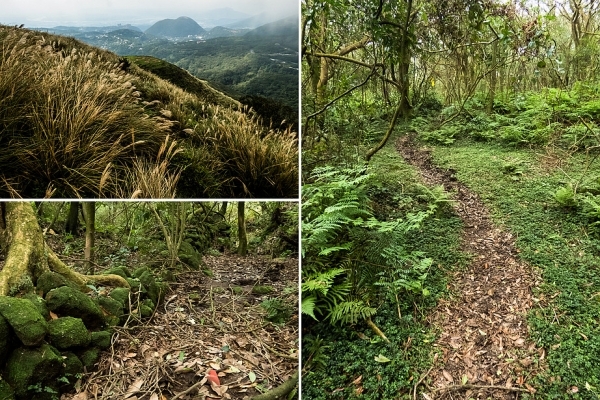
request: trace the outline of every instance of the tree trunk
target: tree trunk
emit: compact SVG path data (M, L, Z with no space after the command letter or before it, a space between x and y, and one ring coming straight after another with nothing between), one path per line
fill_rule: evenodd
M82 206L85 218L86 226L86 237L84 255L85 262L87 271L94 273L94 269L93 265L94 259L95 228L95 202L84 202Z
M79 226L78 214L79 212L80 202L76 201L72 201L69 206L69 212L67 221L65 225L65 232L76 236Z
M95 283L110 286L130 287L127 281L118 275L83 275L73 270L62 262L54 252L45 243L32 203L24 202L8 202L3 204L2 208L5 212L3 228L0 228L0 244L5 255L5 264L0 274L0 296L6 296L33 290L39 276L46 271L53 271L63 276L77 285L84 291L89 291L86 285L90 283Z
M245 202L240 201L237 205L238 215L238 235L239 241L238 254L242 256L246 256L247 252L247 237L246 233L245 212Z

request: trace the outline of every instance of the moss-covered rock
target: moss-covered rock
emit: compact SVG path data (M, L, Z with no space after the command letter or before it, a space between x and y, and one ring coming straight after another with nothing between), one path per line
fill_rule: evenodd
M135 278L128 278L126 279L129 284L131 288L131 293L136 293L140 292L142 293L146 293L146 289L139 279Z
M59 274L51 271L48 271L41 274L38 279L36 283L36 288L39 293L44 296L51 290L59 287L66 286L71 286L69 282L66 278Z
M200 255L189 241L182 241L179 251L178 256L180 260L191 268L197 271L201 267L202 261L202 257Z
M70 352L63 352L62 355L64 368L64 372L60 379L60 386L61 392L67 392L73 389L80 375L84 372L83 365L81 361L74 353Z
M110 347L111 345L111 340L112 336L111 332L105 331L98 331L96 332L92 332L91 335L91 343L92 345L101 349L106 349Z
M63 286L52 290L46 296L47 307L52 311L60 315L76 317L81 318L88 329L94 329L102 327L105 323L102 312L98 306L93 302L91 298L87 296L83 293L73 288Z
M15 350L7 361L5 379L10 384L18 398L27 399L32 399L37 392L36 388L52 387L56 385L56 379L63 374L63 367L62 358L57 351L47 344L43 344L36 348L30 348L22 347Z
M127 308L129 303L129 299L130 289L128 288L115 288L110 292L109 296L113 299L117 301L121 304L123 309Z
M52 345L58 349L63 350L72 348L85 347L89 345L91 338L90 334L82 320L80 318L68 317L62 317L48 322L49 332L49 340Z
M113 274L118 275L124 278L125 279L129 278L132 276L129 270L124 266L117 266L119 267L114 267L110 269L105 271L104 274Z
M149 271L145 271L144 273L140 275L138 279L140 280L146 289L147 293L146 293L149 298L156 304L158 302L159 294L159 288L153 275Z
M79 358L81 361L84 367L89 368L93 367L96 362L98 362L101 353L99 348L95 347L92 347L87 349L79 354Z
M22 343L26 346L36 346L41 344L48 331L48 326L45 319L32 302L26 299L3 296L0 299L0 313L6 320Z
M138 278L140 278L140 276L147 272L151 272L149 267L147 266L143 266L138 268L133 272L133 277Z
M16 341L12 332L12 330L6 319L0 315L0 365L4 365L6 359L10 353L14 348L14 341Z
M0 380L0 400L15 400L15 397L14 392L12 388L6 381L2 380Z
M124 304L118 300L111 297L101 296L98 299L98 303L103 310L109 314L120 318L124 313Z
M31 301L38 310L47 321L50 319L50 314L45 301L43 298L34 293L28 293L21 297L30 301Z

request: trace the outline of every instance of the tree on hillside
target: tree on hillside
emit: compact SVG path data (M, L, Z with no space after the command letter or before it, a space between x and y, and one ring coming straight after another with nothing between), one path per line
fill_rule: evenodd
M246 230L245 211L245 202L238 202L237 206L238 218L238 233L239 241L238 254L242 256L246 256L247 252L247 247L248 247Z

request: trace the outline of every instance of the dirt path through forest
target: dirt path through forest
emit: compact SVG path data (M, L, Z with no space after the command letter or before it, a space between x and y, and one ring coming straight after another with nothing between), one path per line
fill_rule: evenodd
M513 399L520 398L523 391L535 392L530 382L537 371L533 360L536 355L543 359L544 353L528 340L526 314L533 304L531 289L539 283L539 279L530 266L520 260L511 233L501 230L492 223L489 213L480 198L456 179L450 171L443 170L432 164L429 150L416 148L410 137L403 136L396 143L396 148L407 161L418 168L425 182L431 185L443 185L447 192L453 193L454 209L463 221L462 250L473 256L468 268L451 273L449 287L451 294L450 299L442 299L430 317L430 323L439 328L441 333L436 345L443 351L443 359L438 361L428 375L433 384L423 393L426 399Z

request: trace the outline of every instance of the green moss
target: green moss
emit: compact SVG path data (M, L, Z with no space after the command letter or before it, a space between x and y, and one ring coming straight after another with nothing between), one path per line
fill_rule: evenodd
M40 292L43 297L51 290L59 287L66 286L71 286L67 279L61 275L57 273L51 271L47 271L40 275L36 283L36 287L38 292Z
M123 277L124 279L129 278L132 276L129 270L124 266L117 266L119 267L114 267L110 269L105 271L104 274L114 274Z
M91 344L96 347L98 347L102 349L106 349L110 347L111 345L111 340L112 336L111 332L105 331L99 331L95 332L91 332Z
M93 347L88 349L87 349L80 354L79 357L82 363L88 370L94 366L96 362L98 362L101 353L99 348Z
M48 331L48 326L45 319L36 307L29 300L25 299L9 297L0 297L0 313L6 320L22 343L27 346L35 346L40 344L43 340Z
M118 300L111 297L99 296L97 300L101 308L107 313L112 316L115 316L119 318L124 314L124 304Z
M265 286L257 285L252 288L252 293L255 294L260 295L264 295L272 293L274 289L273 288L272 286Z
M13 400L15 399L14 394L14 392L12 388L6 381L2 380L0 380L0 400Z
M147 295L152 301L155 305L158 301L159 297L159 288L154 277L150 271L144 271L139 277L139 279L147 290Z
M109 296L120 303L124 309L125 308L128 307L130 290L129 288L115 288L110 292Z
M83 372L83 365L81 361L74 353L70 352L63 352L62 355L64 368L63 375L59 379L61 386L61 391L66 392L73 390L75 384Z
M62 317L48 322L50 343L57 348L62 350L77 347L86 347L90 342L91 337L83 322L80 318L68 317Z
M239 286L234 286L236 287L232 287L232 292L233 290L234 294L239 295L243 293L243 288Z
M45 319L48 320L50 319L50 315L45 300L41 297L33 293L29 293L25 295L22 298L26 299L32 302L32 303L38 310Z
M12 387L19 398L32 398L34 392L31 387L44 387L55 383L55 379L63 373L62 358L56 353L59 353L48 344L43 344L37 348L19 348L12 353L6 365L6 380Z
M63 286L52 290L46 295L46 301L49 309L54 312L60 315L81 318L87 327L91 329L102 327L105 323L104 317L99 307L93 302L91 298L87 296L83 293L73 288Z

